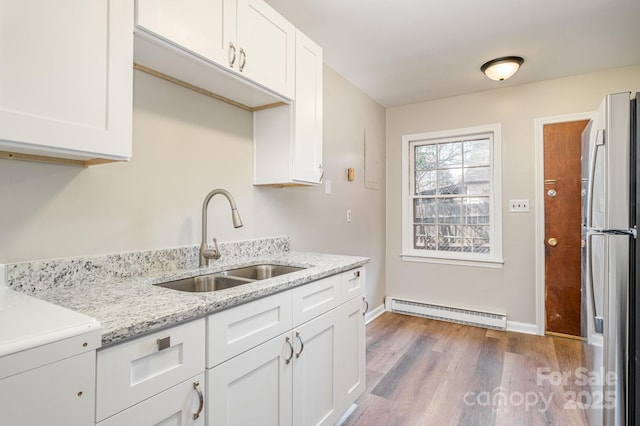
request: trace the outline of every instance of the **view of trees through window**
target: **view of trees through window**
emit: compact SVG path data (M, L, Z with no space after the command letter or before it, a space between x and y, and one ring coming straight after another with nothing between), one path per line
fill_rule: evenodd
M440 142L412 142L410 146L414 158L411 165L413 214L413 244L415 249L455 252L490 253L490 211L492 182L491 157L491 135L484 135L470 140Z

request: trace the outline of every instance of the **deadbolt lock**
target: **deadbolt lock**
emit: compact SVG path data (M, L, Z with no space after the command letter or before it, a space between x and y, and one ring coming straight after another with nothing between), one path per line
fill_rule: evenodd
M549 238L547 242L549 246L554 247L558 244L558 240L555 238Z

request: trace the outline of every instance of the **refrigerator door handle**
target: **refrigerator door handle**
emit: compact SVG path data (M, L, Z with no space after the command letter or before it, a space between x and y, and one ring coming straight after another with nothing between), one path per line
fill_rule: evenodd
M592 250L592 236L597 235L601 236L605 234L597 233L593 233L589 232L587 235L586 253L588 266L588 289L591 294L591 305L593 314L594 328L595 332L601 334L603 333L604 324L603 323L603 317L597 315L595 297L595 291L593 281L593 273Z
M592 227L593 205L593 197L595 181L595 173L598 155L600 148L604 146L603 130L597 130L596 142L593 147L593 154L590 159L591 160L589 174L589 182L587 196L587 227Z

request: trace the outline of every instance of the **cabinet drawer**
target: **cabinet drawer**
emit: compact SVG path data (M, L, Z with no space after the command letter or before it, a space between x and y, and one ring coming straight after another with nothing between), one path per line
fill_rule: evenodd
M366 280L364 267L360 267L343 273L341 274L342 286L342 301L345 302L357 296L362 296L365 292L365 288Z
M96 420L100 421L187 379L196 375L204 370L205 336L205 320L201 319L132 340L97 352L97 387ZM164 349L161 342L168 344Z
M210 315L207 319L207 368L211 368L292 328L292 313L291 292L287 291L264 298L217 313Z
M294 327L301 324L338 306L341 300L341 275L337 275L294 288L292 293L293 301L293 323Z
M201 409L199 394L204 397L204 373L200 374L163 392L107 419L106 419L96 425L101 426L146 425L179 426L203 426L205 417L204 401Z

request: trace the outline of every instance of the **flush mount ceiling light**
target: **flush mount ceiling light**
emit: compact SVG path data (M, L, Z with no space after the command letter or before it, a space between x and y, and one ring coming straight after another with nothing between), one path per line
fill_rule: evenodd
M496 81L502 81L507 79L514 75L515 73L523 63L524 59L518 56L508 56L490 60L481 66L481 71L489 78Z

